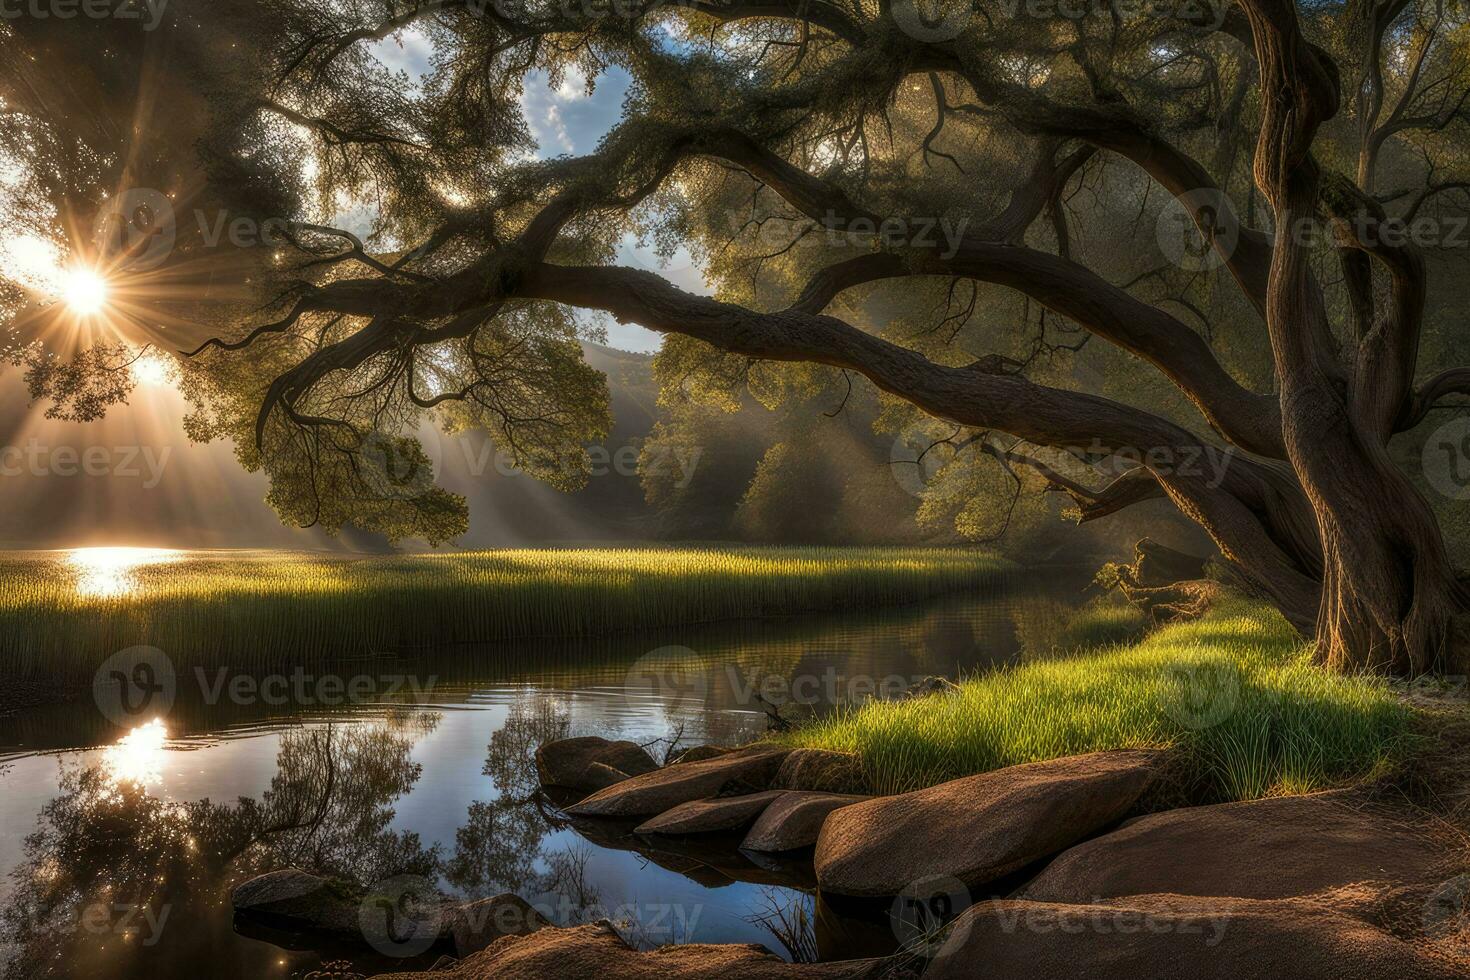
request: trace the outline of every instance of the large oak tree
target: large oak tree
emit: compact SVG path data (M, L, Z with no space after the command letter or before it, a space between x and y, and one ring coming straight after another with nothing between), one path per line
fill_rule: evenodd
M1422 363L1421 351L1464 333L1461 280L1470 54L1464 10L1436 0L1052 3L1048 0L616 0L275 0L177 3L165 25L147 37L95 25L138 80L112 89L111 123L77 133L76 78L37 85L33 54L61 36L59 24L6 26L5 139L57 216L107 210L96 189L160 188L179 211L296 219L263 240L215 243L182 220L167 263L128 264L139 242L86 243L127 280L132 337L177 338L217 322L185 347L193 435L235 438L243 464L271 475L271 501L287 520L445 539L464 527L463 502L422 479L429 463L412 434L426 412L447 428L482 427L548 480L576 482L564 461L606 430L606 385L580 359L581 308L666 334L659 367L671 391L715 396L745 384L772 391L854 378L944 424L1010 472L1025 467L1074 497L1084 521L1164 496L1207 532L1247 585L1270 598L1336 668L1413 672L1470 668L1470 588L1453 567L1434 508L1392 444L1470 394L1470 366ZM519 98L529 77L596 80L610 70L631 78L622 117L590 156L536 159ZM126 392L47 350L45 313L20 303L12 355L63 414L94 415ZM615 259L628 233L702 257L715 293L699 296ZM415 80L384 68L372 45L408 32L432 47L431 71ZM1054 363L1092 341L1117 350L1098 391ZM322 224L322 206L366 205L375 221L367 238ZM1109 483L1091 484L1076 467L1106 459L1136 461ZM1178 250L1161 234L1180 215L1195 244ZM83 161L106 179L63 181ZM1156 377L1182 396L1177 406L1157 394ZM1223 470L1196 464L1229 449Z

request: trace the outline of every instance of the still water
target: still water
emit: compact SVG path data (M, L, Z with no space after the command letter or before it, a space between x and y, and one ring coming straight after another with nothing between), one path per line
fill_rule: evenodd
M919 606L626 634L601 641L462 648L429 655L352 661L304 674L245 677L176 665L171 689L127 718L89 699L0 718L0 897L6 974L17 976L279 977L346 976L430 965L442 949L405 961L360 947L310 948L315 941L236 926L228 901L230 887L260 872L290 865L371 885L404 874L430 879L446 894L470 899L515 891L560 924L610 918L629 940L647 947L672 942L756 942L794 959L833 959L887 952L899 942L884 908L834 908L817 896L808 854L779 861L740 853L732 840L667 841L652 849L622 826L572 826L537 793L533 749L547 739L592 733L646 743L655 757L703 743L738 744L765 733L773 706L800 700L816 711L897 691L921 676L964 676L1051 651L1051 631L1080 600L1086 575L1056 568L1019 573L988 595L955 595Z

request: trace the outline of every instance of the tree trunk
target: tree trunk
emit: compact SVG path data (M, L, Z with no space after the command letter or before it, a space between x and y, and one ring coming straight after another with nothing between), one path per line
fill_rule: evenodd
M1429 672L1464 672L1470 668L1464 645L1457 638L1457 620L1467 609L1467 596L1451 565L1435 515L1426 500L1380 449L1354 439L1333 439L1320 431L1306 434L1303 440L1289 439L1305 491L1316 514L1323 551L1322 593L1316 628L1317 658L1337 670L1414 675Z
M1465 607L1462 591L1445 557L1437 526L1415 506L1400 507L1394 500L1371 500L1361 496L1321 510L1323 540L1327 553L1321 605L1316 632L1319 660L1335 669L1414 675L1429 672L1465 672L1470 667L1462 644L1456 638L1456 620ZM1342 519L1344 512L1355 515L1349 522Z

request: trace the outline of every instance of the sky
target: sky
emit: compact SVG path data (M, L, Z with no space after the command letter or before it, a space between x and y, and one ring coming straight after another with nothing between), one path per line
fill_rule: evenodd
M583 155L595 151L598 142L620 119L630 77L616 66L597 79L593 94L588 95L585 76L573 69L554 87L544 72L531 73L527 78L521 104L531 132L538 144L537 156L544 159L562 155ZM702 272L686 249L681 248L665 262L631 236L626 236L619 251L618 263L656 272L688 291L709 293ZM404 71L415 83L427 73L432 52L430 42L421 32L410 30L375 44L374 54L391 69ZM633 324L619 324L605 317L598 322L608 330L608 346L624 350L648 353L659 349L660 335Z

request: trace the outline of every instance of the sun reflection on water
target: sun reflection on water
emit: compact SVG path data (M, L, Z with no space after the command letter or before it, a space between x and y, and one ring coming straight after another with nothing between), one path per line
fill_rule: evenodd
M178 560L181 552L172 549L125 547L76 548L67 554L67 562L77 574L76 587L79 595L92 598L110 598L132 593L138 588L134 571L140 567Z
M104 750L102 764L112 784L130 783L142 786L156 785L161 782L167 736L167 730L160 718L133 729L116 743Z

